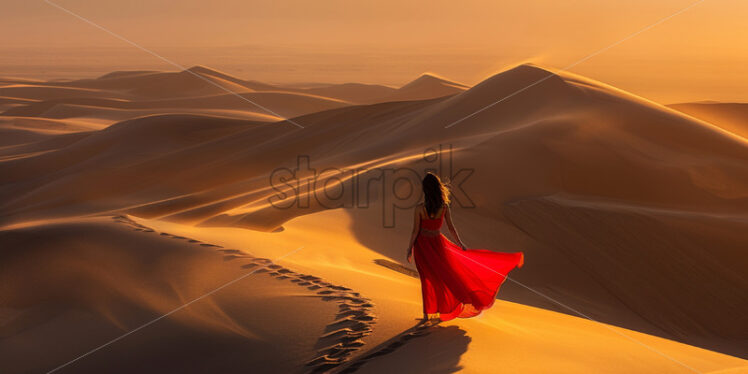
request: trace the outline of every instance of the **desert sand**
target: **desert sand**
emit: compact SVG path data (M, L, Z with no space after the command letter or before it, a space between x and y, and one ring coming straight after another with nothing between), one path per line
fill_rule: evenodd
M497 74L472 87L427 73L400 87L353 83L282 86L238 78L200 65L181 72L120 71L94 79L42 81L1 78L0 87L0 372L319 372L704 373L748 373L748 234L748 144L743 104L687 104L666 106L587 78L534 65L520 65ZM301 156L346 192L361 182L345 170L362 169L361 179L372 182L385 169L439 170L449 177L470 169L453 206L454 221L469 247L525 252L526 262L503 287L495 306L477 317L420 328L420 283L405 254L414 201L393 198L408 195L404 185L370 185L364 194L369 206L316 199L324 185L293 191L271 185L275 170L296 168ZM543 82L495 106L495 101L548 76Z

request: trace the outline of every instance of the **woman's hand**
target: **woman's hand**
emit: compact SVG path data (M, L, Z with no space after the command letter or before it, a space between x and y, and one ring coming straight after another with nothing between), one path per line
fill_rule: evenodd
M467 250L467 246L464 243L460 242L459 245L462 250L465 251Z
M407 253L407 260L409 263L413 263L413 255L412 248L409 248L408 252Z

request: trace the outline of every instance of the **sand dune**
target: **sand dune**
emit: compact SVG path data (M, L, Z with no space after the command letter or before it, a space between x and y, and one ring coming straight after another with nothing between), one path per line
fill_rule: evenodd
M74 98L55 100L48 100L15 107L7 110L1 115L10 116L40 117L49 118L97 118L118 121L155 114L171 113L202 113L229 116L241 115L241 118L274 121L329 109L350 105L349 103L317 96L282 92L251 92L238 95L227 93L211 96L204 96L175 99L153 100L122 100L91 98Z
M191 96L203 96L225 94L229 92L242 93L255 91L229 76L207 69L197 67L178 72L143 72L126 74L120 73L113 76L105 76L94 79L68 82L67 85L74 87L82 87L93 89L119 90L138 97L157 98L169 98Z
M98 335L34 367L45 368L114 334L111 324L131 314L143 320L183 300L169 293L199 294L180 281L194 276L218 284L225 266L211 263L214 252L187 252L180 261L206 262L205 273L183 265L163 281L156 278L164 269L155 266L144 275L124 268L106 281L91 273L100 261L106 269L118 259L160 263L160 256L145 249L161 246L145 228L248 252L259 258L276 258L301 245L306 249L284 260L289 270L344 285L371 302L376 326L347 321L367 331L350 347L318 342L320 329L333 338L339 329L327 326L339 306L321 306L311 299L297 306L300 313L268 319L273 328L264 339L286 345L296 329L286 318L311 321L290 354L260 350L225 368L228 372L268 355L283 368L376 371L452 371L485 372L497 358L525 357L507 370L518 372L667 372L735 370L748 366L747 321L742 311L748 309L744 229L748 223L748 141L732 132L596 81L531 65L522 65L496 75L471 88L427 74L398 89L364 85L335 85L300 88L267 88L200 66L193 72L289 114L303 129L283 120L227 118L209 110L241 110L230 94L218 93L190 73L118 72L93 80L66 82L82 92L99 92L101 96L37 98L8 109L4 130L15 138L0 149L0 237L3 247L22 244L39 252L5 255L15 263L0 275L16 280L29 263L44 263L63 256L37 238L54 238L60 249L73 246L72 238L100 231L122 239L92 242L85 248L102 248L100 256L75 260L83 278L105 283L122 280L115 290L138 287L163 296L161 300L99 296L103 288L80 292L41 282L37 288L83 300L81 305L64 305L63 310L83 310L95 316ZM501 296L507 300L481 318L425 330L411 329L420 311L417 278L394 263L402 262L410 223L410 211L393 209L394 228L382 228L388 205L414 203L394 200L393 186L368 185L369 209L311 198L308 206L275 207L267 200L280 192L269 184L273 170L296 167L298 155L308 156L313 169L334 175L351 168L368 170L357 181L344 172L337 176L346 189L362 181L376 181L382 168L435 169L450 163L452 176L460 169L472 170L454 207L457 224L470 247L525 251L528 265L515 275L518 281L564 304L559 305L517 284L507 283ZM200 365L216 364L228 355L228 341L251 345L260 327L249 315L268 315L274 306L293 302L286 290L276 283L258 296L241 287L210 304L215 313L168 320L168 337L208 325L225 327L230 315L230 339L208 332L205 338L223 348ZM174 109L187 112L132 118L99 129L75 123L88 118L115 120L114 112L160 113ZM5 305L14 321L42 305L40 298ZM91 370L138 348L135 341L86 363ZM94 216L121 216L127 213L134 219L117 218L140 231L121 233ZM441 352L442 358L404 365L403 356ZM12 341L36 342L43 336L8 330ZM196 352L205 348L186 341L173 352ZM148 355L126 369L162 361ZM494 106L497 101L541 79L540 83ZM257 301L274 293L284 295L267 306ZM153 279L152 289L132 283L139 279ZM320 191L319 185L298 195L301 200ZM430 148L445 151L435 158L423 158ZM379 101L373 93L386 91L384 103L352 105ZM163 96L176 89L185 93L171 100ZM119 323L122 329L136 327L136 319ZM177 246L162 255L175 256L184 248ZM573 311L579 311L603 324L582 319ZM12 367L15 372L32 364L24 361ZM16 120L50 116L27 124ZM85 319L55 322L85 325ZM140 243L137 250L116 243ZM27 327L41 326L33 317ZM496 346L508 347L496 357ZM345 293L340 300L360 297ZM9 295L23 292L5 288Z
M355 83L345 83L347 84L329 85L324 85L317 87L313 87L301 89L301 91L313 94L352 102L362 104L369 104L378 102L387 101L382 99L389 97L395 93L397 89L391 87L379 85L371 85Z
M4 111L15 107L23 104L27 104L37 102L37 100L29 99L18 98L8 97L0 97L0 114Z
M0 117L0 152L13 152L9 148L16 148L25 144L32 143L38 143L49 139L53 139L57 135L76 133L98 130L106 126L94 123L77 120L73 121L68 121L38 118Z
M46 100L59 99L73 97L97 97L102 95L102 91L94 89L68 87L61 85L48 85L26 84L14 84L10 85L0 86L0 96L8 97L16 99L29 99ZM128 96L126 95L113 92L106 92L107 96L118 97Z
M401 87L390 95L386 96L386 100L381 101L403 101L422 100L454 95L466 91L469 87L460 83L450 81L432 74L426 73L418 78Z
M346 354L357 351L360 337L367 335L373 320L365 299L348 295L344 287L331 284L319 278L293 272L269 260L184 237L157 232L122 217L115 220L98 218L70 222L38 223L0 232L3 248L27 248L23 251L3 250L2 295L3 302L1 353L4 371L50 370L99 345L249 272L255 271L257 275L241 280L240 286L174 313L172 318L154 329L136 334L125 344L73 365L75 371L129 372L143 370L219 370L223 372L242 372L247 367L262 371L295 371L316 366L306 364L327 353L319 344L340 344ZM7 286L22 281L36 293L19 293ZM294 319L283 326L268 328L267 324L276 318ZM326 328L342 332L326 340L319 332ZM136 358L122 354L134 349L143 351ZM307 311L302 319L294 316L299 308ZM353 317L336 321L336 313ZM30 276L26 270L29 266L39 270ZM60 346L61 339L70 343ZM191 357L178 358L189 352Z
M748 288L748 279L743 271L748 265L742 249L748 245L748 239L742 233L748 223L744 215L720 217L708 214L679 211L660 211L635 206L606 204L595 201L578 201L574 199L552 197L515 201L504 210L510 221L544 245L556 248L565 257L585 272L631 312L641 318L626 324L631 328L744 357L746 350L742 339L748 332L743 323L732 323L743 319L741 311L748 307L748 299L742 289ZM631 318L614 312L615 317L600 309L587 307L599 319L613 322L618 317ZM558 293L569 292L574 295L583 295L582 288L574 290L563 290ZM714 314L723 317L715 320Z
M397 89L391 87L376 85L369 85L352 83L309 88L303 90L315 94L362 104L370 104L397 101L411 101L431 99L458 94L468 89L468 86L439 77L433 74L426 73Z

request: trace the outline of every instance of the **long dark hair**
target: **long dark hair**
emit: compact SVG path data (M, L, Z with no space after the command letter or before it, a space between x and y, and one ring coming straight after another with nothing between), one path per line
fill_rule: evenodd
M440 180L438 176L430 172L425 175L422 181L422 186L424 194L424 204L429 215L430 216L434 216L443 205L449 204L449 190Z

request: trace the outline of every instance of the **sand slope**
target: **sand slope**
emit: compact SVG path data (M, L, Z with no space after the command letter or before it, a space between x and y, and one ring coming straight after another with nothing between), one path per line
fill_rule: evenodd
M412 275L402 273L382 264L390 260L362 244L358 236L338 229L350 225L359 219L355 210L328 210L289 221L281 233L263 233L234 228L198 228L156 220L137 220L161 230L178 233L190 233L196 237L225 246L250 246L263 248L257 255L273 256L279 253L275 248L282 244L304 243L304 249L286 258L289 267L317 274L328 279L346 279L349 286L372 299L377 323L362 352L334 372L371 372L394 371L421 372L454 372L458 370L470 373L492 372L498 369L523 373L556 372L560 373L603 372L613 373L654 372L669 373L708 372L724 369L742 370L748 366L748 361L648 335L589 321L585 319L505 301L498 301L495 307L476 319L452 321L435 328L416 329L416 316L421 312L419 280ZM506 291L522 288L509 281L504 287ZM399 237L387 239L398 248ZM337 246L329 245L333 235ZM400 233L403 237L408 231L404 229Z
M102 218L36 224L0 231L0 240L5 248L28 248L24 251L3 250L1 333L2 360L4 372L45 371L55 369L93 349L163 315L169 315L151 328L133 333L111 347L105 347L60 369L64 371L89 371L128 372L145 370L242 372L249 368L263 372L312 370L326 367L329 355L340 358L349 355L360 347L360 338L370 332L374 320L366 299L349 293L345 287L331 284L318 277L297 273L263 258L186 237L155 231L122 216ZM228 282L236 282L231 289L202 298ZM20 293L15 285L22 283L36 292ZM306 310L302 319L297 316L297 310ZM26 273L29 266L37 270L32 274ZM276 326L278 320L292 320ZM188 302L188 307L176 309ZM127 352L139 352L133 357Z

